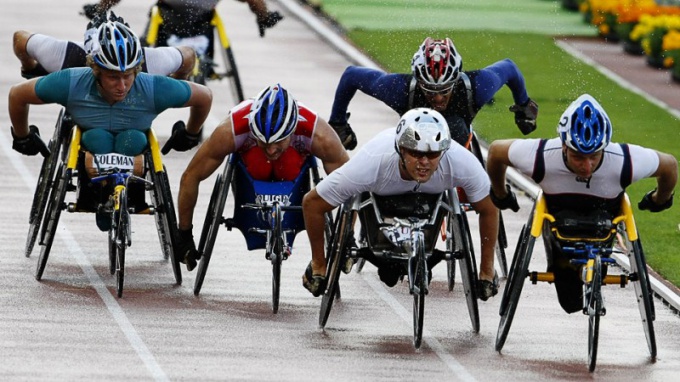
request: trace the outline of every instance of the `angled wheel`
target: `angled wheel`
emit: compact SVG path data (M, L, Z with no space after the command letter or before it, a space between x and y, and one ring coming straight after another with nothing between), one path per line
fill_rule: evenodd
M511 267L501 303L500 312L501 318L497 334L495 349L500 352L506 340L519 300L524 283L528 273L528 269L535 242L535 238L530 234L531 230L530 226L533 218L533 210L529 218L529 222L522 228L519 241L517 245L513 259L513 263Z
M174 252L177 227L177 220L170 186L165 166L163 166L163 171L155 172L152 167L148 173L153 184L152 201L153 199L155 210L154 217L158 231L160 244L165 258L170 260L177 285L181 285L182 279L180 264ZM147 163L153 163L149 152L147 159Z
M639 239L632 243L633 251L628 255L633 257L630 261L631 271L638 275L637 280L633 282L636 297L649 350L652 360L656 360L657 350L653 321L655 320L655 316L652 291L643 251L642 245Z
M446 246L447 252L451 254L452 258L447 260L446 259L447 269L447 278L448 290L452 292L455 286L456 264L454 257L462 251L462 244L460 243L462 236L458 236L461 232L459 219L453 217L451 212L447 217L446 222L442 228L446 230Z
M427 266L425 257L424 242L422 232L421 235L416 235L417 239L414 246L417 254L413 258L415 266L413 289L411 293L413 296L413 321L414 339L413 337L414 346L417 350L421 346L424 323L424 313L425 299L428 289L428 277Z
M117 219L114 218L113 220L115 223L111 225L108 232L109 270L111 275L115 275L116 270L117 266L117 242L116 244L117 238Z
M127 211L127 194L125 190L120 193L119 208L114 215L114 219L117 218L116 241L116 269L115 269L117 288L117 297L122 297L124 285L124 277L125 257L126 249L130 240L130 217Z
M280 205L276 203L272 212L274 217L274 225L272 235L273 244L271 247L273 253L271 254L272 270L272 310L275 315L278 311L279 305L280 289L281 267L284 256L284 237L282 231L282 222Z
M235 104L242 102L244 98L241 82L238 70L233 52L230 46L221 50L223 59L226 69L225 75L229 81L232 94Z
M456 220L459 231L455 233L461 246L460 248L459 265L463 287L463 291L465 295L473 331L476 333L480 331L480 322L478 306L477 287L477 278L476 260L473 248L471 235L466 213L462 212L452 216L451 220Z
M342 266L346 256L346 248L352 227L352 212L350 206L350 202L346 202L339 207L334 226L332 238L330 239L329 250L327 254L327 265L326 278L327 284L325 292L322 297L319 320L319 326L324 329L332 307L333 302L337 294L339 287L339 280Z
M585 285L585 293L587 304L587 311L589 319L588 338L588 347L589 369L590 372L594 371L596 364L598 346L599 328L600 318L602 314L603 302L601 293L602 277L602 272L601 259L598 254L593 261L593 277L589 285Z
M36 272L35 276L36 280L40 281L42 277L51 249L62 210L65 208L64 203L68 182L70 179L70 170L65 167L64 164L60 164L58 168L56 178L50 194L46 212L45 221L42 228L44 231L40 256L38 260Z
M223 213L227 198L232 177L233 169L233 164L228 159L222 174L218 175L214 185L199 242L198 250L201 255L201 260L199 264L194 285L194 296L199 294L208 268L219 228L223 221Z
M505 250L507 247L507 240L501 211L499 211L499 230L497 242L495 249L496 257L500 271L502 277L507 277L508 273L508 268L506 255Z

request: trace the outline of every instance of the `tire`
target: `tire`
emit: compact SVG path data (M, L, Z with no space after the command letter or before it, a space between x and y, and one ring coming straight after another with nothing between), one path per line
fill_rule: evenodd
M461 272L461 276L463 287L463 291L465 295L473 332L478 333L480 329L480 320L478 306L477 285L478 281L476 266L476 260L474 252L472 248L472 243L470 229L465 212L455 215L459 229L457 234L461 238L460 242L461 246L461 256L458 261Z
M235 104L241 103L244 99L244 95L239 74L234 55L230 46L224 49L221 49L222 55L226 69L226 73L224 75L229 81L233 99L235 100Z
M275 315L278 311L279 306L280 290L281 267L284 256L284 239L282 229L281 209L279 204L276 204L273 212L274 216L274 225L271 237L274 242L271 247L273 252L271 255L272 269L272 310Z
M177 286L182 284L182 277L180 263L174 252L177 227L177 220L170 186L165 166L163 172L155 172L150 164L149 175L153 184L152 198L154 202L155 210L154 216L158 230L159 239L163 252L165 258L170 260ZM152 164L150 152L147 157L147 163Z
M116 270L117 266L117 243L116 245L117 237L117 221L116 224L112 224L109 230L108 235L109 264L109 270L111 275L115 275Z
M588 303L587 306L589 322L588 333L588 348L589 370L591 373L595 370L597 356L600 318L602 314L603 303L601 292L602 280L602 270L601 259L598 254L593 261L593 276L590 287L590 294L587 299Z
M63 163L59 165L56 178L50 194L46 212L45 221L42 227L44 231L42 247L38 262L35 276L36 280L41 281L42 277L51 249L61 213L64 208L64 202L68 183L70 179L70 170L65 167Z
M424 238L422 234L417 236L417 240L415 244L416 252L415 260L416 265L416 269L414 273L414 290L411 291L413 296L413 325L414 335L413 342L416 349L420 348L422 341L424 322L424 317L425 295L427 294L428 284L427 264L426 263L424 245Z
M322 297L319 320L319 327L324 328L327 322L335 298L339 288L339 280L343 263L345 259L345 251L349 235L352 229L352 212L350 208L350 202L346 202L340 206L335 221L335 226L333 230L333 235L330 241L330 249L327 254L327 265L326 278L327 284L325 292Z
M633 249L632 254L634 258L630 259L631 271L637 274L638 278L633 283L644 330L648 347L652 360L656 361L657 349L653 321L655 320L655 316L652 291L650 287L650 283L641 243L639 239L632 243Z
M229 157L222 174L218 175L213 189L200 238L198 250L201 255L201 260L199 264L194 285L194 295L198 296L202 287L212 254L215 242L219 228L223 221L223 213L226 202L233 173L233 166Z
M126 248L130 239L129 237L130 227L130 218L127 209L127 194L125 189L119 194L119 209L116 214L118 219L116 232L116 273L117 295L120 299L122 297L124 286L124 273Z
M459 220L453 217L452 212L447 216L446 225L447 234L446 245L446 249L452 258L446 261L447 265L447 277L448 289L451 293L455 287L456 265L455 257L462 253L462 246L461 244L462 236L457 236L461 233ZM456 235L454 239L454 234Z
M497 334L495 347L496 351L500 352L507 338L514 316L528 271L528 269L536 238L530 235L531 230L530 225L533 218L533 210L529 218L529 223L523 227L520 240L517 245L515 256L506 285L501 303L501 317Z
M500 269L501 277L507 278L508 272L507 258L506 257L505 248L507 248L507 240L501 211L499 211L499 230L497 242L495 249L496 257Z

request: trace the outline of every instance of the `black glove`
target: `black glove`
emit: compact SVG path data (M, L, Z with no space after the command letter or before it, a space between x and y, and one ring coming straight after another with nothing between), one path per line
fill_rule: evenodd
M518 127L523 134L526 135L532 132L536 129L536 120L538 112L538 105L532 99L528 99L528 101L523 105L512 105L509 109L510 111L515 113L515 122Z
M662 211L668 209L672 206L674 193L671 196L667 201L660 205L656 204L652 199L651 195L657 190L655 189L645 194L645 195L642 199L638 204L638 208L641 210L647 210L654 213Z
M341 142L346 150L352 150L356 148L357 144L357 138L351 127L348 122L349 116L350 118L350 113L346 113L346 121L342 123L331 121L329 121L329 125L334 129L339 137Z
M187 265L188 271L192 271L196 266L198 261L201 257L195 247L195 243L193 238L192 229L185 230L179 229L176 241L176 245L174 250L176 259Z
M14 133L14 129L11 127L11 132L13 139L13 143L12 148L16 151L24 155L33 156L41 153L43 157L47 158L50 154L49 149L41 139L38 127L34 125L29 125L29 133L26 137L18 138Z
M129 28L130 28L130 26L123 18L118 16L112 11L111 11L109 15L109 21L122 23L123 24Z
M200 141L201 134L192 134L187 131L185 123L182 121L178 121L173 125L172 134L170 138L163 147L161 151L163 155L167 154L172 149L182 152L187 151L198 145Z
M103 21L106 21L105 11L103 11L99 8L99 4L97 3L93 3L95 4L84 4L83 9L80 13L81 15L85 15L88 19L92 20L96 18L97 17L102 17L103 15Z
M264 37L265 33L265 29L274 27L279 21L283 19L283 16L277 11L272 12L268 12L266 16L261 18L258 16L257 21L260 37Z
M517 212L520 208L517 201L516 196L511 189L509 185L506 185L506 189L507 193L506 197L500 200L494 193L492 187L489 194L491 199L493 203L497 208L501 210L510 209L514 212Z

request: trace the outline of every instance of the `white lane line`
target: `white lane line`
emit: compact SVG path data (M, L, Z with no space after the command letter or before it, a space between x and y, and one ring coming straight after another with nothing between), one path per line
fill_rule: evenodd
M130 322L116 299L109 291L77 243L75 239L64 223L62 222L57 233L69 249L69 253L73 255L92 286L97 292L130 344L156 381L170 381L167 376L155 359L153 355ZM11 143L3 132L0 136L0 146L6 158L8 158L29 190L33 190L37 181L30 173L30 171L21 159L20 154L11 150ZM29 159L42 161L41 155Z
M423 340L448 367L455 375L458 381L476 381L476 379L469 373L465 367L461 364L443 347L439 341L434 338L428 330L423 328ZM405 308L382 286L382 282L378 281L374 277L360 273L361 276L379 297L388 304L397 315L412 328L413 320L413 314Z

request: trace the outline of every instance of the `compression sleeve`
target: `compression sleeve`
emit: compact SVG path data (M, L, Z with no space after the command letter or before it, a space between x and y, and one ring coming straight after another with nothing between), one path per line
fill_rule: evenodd
M407 107L408 99L408 87L410 75L402 74L388 74L379 70L369 68L353 66L349 66L342 75L336 90L335 97L329 121L336 123L345 123L347 110L350 102L358 90L383 102L395 111L399 110L403 110Z
M38 80L35 85L35 91L37 96L45 103L55 103L63 105L61 106L66 106L69 97L70 81L70 70L62 70L50 74L39 79Z
M154 100L157 112L161 112L169 108L178 108L183 106L191 97L191 90L189 84L185 81L162 76L154 76Z
M509 87L512 93L515 104L522 105L526 103L529 98L526 90L524 77L519 69L513 61L509 59L504 59L478 71L475 80L475 104L480 108L491 100L496 93L505 85Z

